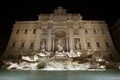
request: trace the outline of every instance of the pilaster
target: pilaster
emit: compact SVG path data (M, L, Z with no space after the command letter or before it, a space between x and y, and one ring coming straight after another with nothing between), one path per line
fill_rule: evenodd
M83 27L79 27L80 39L80 41L81 45L83 51L84 49L85 51L86 47L85 35Z
M70 51L73 50L73 32L72 28L74 28L70 26L69 29L69 49Z
M47 45L47 50L50 51L51 51L52 45L51 46L52 40L51 31L52 27L49 26L48 29L48 34L47 43L46 47Z
M41 30L39 26L36 31L35 42L34 49L35 51L39 51L40 47L40 40Z

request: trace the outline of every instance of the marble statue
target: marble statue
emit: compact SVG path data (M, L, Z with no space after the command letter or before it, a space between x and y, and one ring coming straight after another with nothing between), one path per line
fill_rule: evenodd
M79 39L76 39L75 45L75 49L78 50L80 49L80 43Z
M42 50L45 49L45 41L42 41L40 45L40 47Z
M63 51L63 44L61 39L58 39L56 43L57 52L58 51L60 51L58 52Z

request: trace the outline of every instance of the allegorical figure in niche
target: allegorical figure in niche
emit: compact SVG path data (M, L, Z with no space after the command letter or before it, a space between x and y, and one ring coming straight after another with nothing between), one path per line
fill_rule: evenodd
M42 41L40 45L40 47L42 50L45 49L45 41Z
M75 48L76 50L80 50L80 41L81 40L77 39L75 41Z
M63 51L63 44L61 39L58 39L56 43L56 47L57 51Z

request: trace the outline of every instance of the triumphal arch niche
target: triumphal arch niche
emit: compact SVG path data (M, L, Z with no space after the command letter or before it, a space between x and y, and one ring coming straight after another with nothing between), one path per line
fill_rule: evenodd
M64 51L62 50L69 52L71 50L79 50L81 49L80 36L75 38L72 38L76 36L73 33L73 28L74 24L73 21L77 21L75 22L81 21L82 18L80 14L69 14L65 12L68 10L61 8L63 7L57 7L59 8L55 9L53 14L43 14L39 15L39 20L42 21L47 22L48 27L45 27L48 29L46 29L48 33L47 32L47 37L45 41L46 45L45 49L48 51L52 51L53 52L57 50L60 51ZM81 35L79 34L79 30L75 33L77 33L77 35ZM81 26L76 26L76 30L77 28L79 29L80 27ZM75 42L74 44L74 40L76 40ZM78 24L80 23L75 23ZM37 48L36 50L38 50Z
M6 53L10 53L14 54L14 53L18 55L18 53L24 55L24 54L28 54L30 51L39 52L42 50L49 51L47 52L63 51L67 52L74 51L89 51L87 50L96 51L108 52L116 50L114 48L114 47L107 25L105 21L95 20L83 20L81 15L79 14L77 14L67 13L67 10L61 7L59 7L53 11L55 13L46 14L42 14L38 15L38 20L32 21L16 21L14 25L13 26L12 32L6 51Z

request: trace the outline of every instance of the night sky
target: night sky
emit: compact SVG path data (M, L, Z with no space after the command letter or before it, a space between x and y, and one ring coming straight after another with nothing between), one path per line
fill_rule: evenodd
M4 41L6 45L6 43L8 40L10 36L13 25L15 21L19 21L28 20L26 21L33 20L37 20L37 15L41 13L52 13L54 9L55 9L59 6L61 6L66 9L68 13L80 13L83 17L83 19L88 20L104 20L108 23L108 27L111 28L111 27L120 17L120 3L115 0L99 0L82 0L84 1L78 0L47 0L29 1L31 0L25 1L19 1L17 0L13 2L0 2L0 34L0 40L1 44L0 45L2 45ZM117 2L114 2L115 1Z

